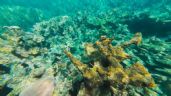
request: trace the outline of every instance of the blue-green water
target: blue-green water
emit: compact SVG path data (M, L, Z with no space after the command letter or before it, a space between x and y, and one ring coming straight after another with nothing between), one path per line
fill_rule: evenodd
M171 96L171 14L171 0L31 0L0 0L0 83L0 96ZM68 55L70 51L72 54ZM138 35L133 36L138 33Z

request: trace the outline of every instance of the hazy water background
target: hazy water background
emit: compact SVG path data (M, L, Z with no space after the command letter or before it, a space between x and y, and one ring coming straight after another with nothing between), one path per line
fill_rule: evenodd
M24 28L28 28L32 26L35 22L39 22L43 20L46 20L55 16L64 15L69 15L77 13L79 11L92 11L92 14L99 13L105 11L125 5L126 6L128 6L128 10L137 10L152 6L159 3L167 3L170 1L168 0L42 0L0 0L0 26L9 25L18 25Z

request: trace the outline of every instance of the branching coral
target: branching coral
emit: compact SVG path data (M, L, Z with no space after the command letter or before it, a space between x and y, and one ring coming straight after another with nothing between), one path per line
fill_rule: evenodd
M139 44L141 43L142 39L142 35L139 31L138 33L136 33L132 39L128 42L123 43L121 46L124 47L128 46L132 44L140 45Z
M141 33L136 33L134 37L129 41L123 44L114 46L113 47L111 43L113 39L107 38L104 36L100 37L102 38L94 44L86 44L85 48L86 50L87 55L91 58L91 68L86 64L82 63L82 62L74 57L70 52L66 51L64 51L67 56L69 57L72 62L78 69L82 74L84 78L84 82L78 94L78 96L107 96L113 94L115 96L126 96L129 94L129 90L128 86L140 87L143 88L147 87L152 88L150 87L155 87L155 84L153 79L151 75L143 65L138 62L134 64L130 67L128 68L124 68L121 63L123 61L126 59L132 58L125 51L124 53L124 48L132 44L139 45L142 39ZM100 91L102 87L102 89L106 88L105 90L101 91ZM108 94L103 94L106 93Z

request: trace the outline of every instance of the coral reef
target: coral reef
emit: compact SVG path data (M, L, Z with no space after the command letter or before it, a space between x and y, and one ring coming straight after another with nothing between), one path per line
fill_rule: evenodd
M47 41L50 40L46 37L43 37L43 35L35 34L31 32L27 32L23 31L20 27L16 26L4 26L5 30L6 31L2 33L0 37L2 42L1 41L0 47L1 45L1 49L0 56L1 54L0 62L1 66L0 67L2 67L0 73L1 74L0 79L1 85L0 83L1 90L0 88L0 93L4 94L4 95L1 96L15 96L20 94L24 88L37 81L39 81L39 79L45 78L48 76L54 77L55 78L53 82L60 86L57 89L54 85L55 94L59 94L61 96L65 96L70 93L69 92L69 88L70 90L72 86L72 79L69 80L68 77L70 78L73 76L67 76L67 79L66 77L67 72L68 72L73 69L71 69L67 71L65 63L58 64L61 62L56 63L57 62L59 58L58 53L55 52L57 51L53 49L57 48L53 45L52 49L50 49L48 45L52 43ZM4 93L3 90L7 90L10 89L8 93ZM64 23L64 19L60 19L63 20L60 24ZM22 94L26 95L27 91L25 94L25 92ZM36 34L39 31L35 31ZM46 42L44 38L48 39L46 40ZM40 88L38 87L34 86L37 88ZM43 86L45 85L41 85L39 86ZM36 89L34 90L38 90L40 89ZM40 93L36 93L34 94L38 94ZM49 92L46 93L49 94Z
M171 66L170 55L171 51L170 34L170 21L169 19L171 15L168 15L170 11L168 4L159 2L147 8L142 8L141 3L136 5L137 9L128 8L127 4L132 7L135 3L133 2L124 4L119 0L114 4L111 10L103 11L81 11L76 14L54 17L47 21L43 21L35 24L32 28L26 31L22 27L14 26L3 26L3 31L0 35L0 94L3 96L17 96L23 92L23 89L37 81L41 80L49 76L56 79L52 81L58 86L54 86L54 91L57 96L69 96L84 95L86 93L92 96L91 94L110 96L112 94L117 95L119 94L131 96L144 96L144 93L156 96L170 96L170 86ZM43 13L36 9L35 15L40 15ZM26 25L22 22L12 23L15 25ZM71 51L69 52L65 51L68 57L63 53L64 49ZM31 23L41 20L42 18L34 20ZM156 10L157 7L158 9L166 8L162 10ZM9 18L10 22L16 22L10 19ZM15 18L14 19L18 21L22 21ZM134 35L133 37L134 32L139 32ZM143 42L142 39L141 32L143 35ZM0 6L0 10L4 10ZM10 7L6 9L10 11ZM157 86L155 87L154 80ZM33 19L32 17L28 16L29 18ZM160 37L165 36L164 39ZM71 61L67 58L70 57ZM34 10L26 11L29 12ZM111 0L107 0L112 2ZM149 3L142 3L147 4Z
M72 62L78 69L81 73L84 78L84 84L81 85L81 88L77 96L127 96L129 93L128 85L129 86L139 87L144 88L151 88L156 86L153 79L151 75L143 65L138 62L134 64L127 68L124 68L121 63L123 61L126 59L132 58L130 56L123 51L123 47L133 44L138 44L140 43L142 38L141 33L136 33L134 37L128 42L125 43L121 45L112 46L111 41L112 43L112 39L102 36L101 39L94 44L88 44L85 46L88 57L90 57L92 62L89 62L89 65L83 63L79 60L74 57L71 53L65 50L65 54L69 57ZM101 91L100 92L101 88L105 88L105 90ZM95 58L91 58L93 55ZM148 95L150 96L150 94L146 94ZM91 65L91 67L88 66Z

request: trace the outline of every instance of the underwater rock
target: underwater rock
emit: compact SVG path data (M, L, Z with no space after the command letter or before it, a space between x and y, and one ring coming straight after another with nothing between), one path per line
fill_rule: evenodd
M32 74L32 76L36 78L40 78L45 72L45 68L37 68L33 70L31 74Z
M33 82L35 83L31 85L26 88L21 92L19 96L52 96L53 95L54 87L55 87L54 78L50 77L46 78L39 80L35 82Z
M17 49L13 51L13 54L18 57L21 58L25 58L29 57L29 53L23 48L19 47L17 48L15 48Z

